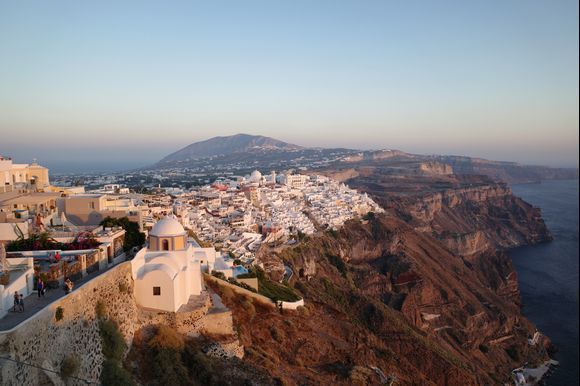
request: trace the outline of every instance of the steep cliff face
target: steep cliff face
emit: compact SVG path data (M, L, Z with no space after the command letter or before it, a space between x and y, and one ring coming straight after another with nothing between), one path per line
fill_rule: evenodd
M276 276L283 264L291 266L295 273L291 283L304 294L308 304L314 304L316 326L322 329L338 320L367 337L356 345L362 351L376 352L377 348L367 342L379 342L397 358L405 358L407 368L376 357L349 358L349 370L361 364L358 359L379 364L407 384L422 384L428 380L434 384L498 384L509 381L510 370L526 361L533 363L545 359L543 348L550 343L545 338L540 346L530 346L527 340L536 329L520 312L517 276L509 259L502 251L507 248L550 240L550 235L537 209L513 195L509 187L485 178L449 176L436 177L438 183L420 187L429 180L395 176L376 178L376 170L358 170L359 174L348 181L372 194L388 210L385 215L365 221L351 221L342 228L338 235L330 233L315 237L299 246L281 251L262 250L260 257ZM339 382L347 378L325 373L319 381ZM351 347L343 335L337 334L330 339L336 344ZM323 347L325 339L305 333L304 337ZM330 361L330 357L320 356L310 366ZM389 186L390 191L380 187Z
M482 186L460 188L402 198L393 198L401 210L407 212L413 219L416 228L425 232L431 232L437 238L441 240L452 250L463 256L472 256L480 254L488 249L504 249L551 240L551 236L542 218L539 210L514 195L507 185L499 183L490 183Z
M316 311L332 309L332 318L354 326L370 341L378 341L399 358L404 358L409 367L403 368L391 362L371 358L407 383L422 383L425 378L436 384L493 384L509 380L510 369L519 366L522 359L533 362L543 358L539 350L528 345L527 338L535 331L534 326L522 317L517 302L517 283L508 260L494 253L473 263L452 252L430 234L418 232L410 225L393 217L385 216L363 224L354 221L346 225L337 237L329 235L314 238L303 245L270 256L271 260L284 261L298 273L292 284L306 295L307 303L316 303ZM325 323L335 324L321 313L315 316L316 324L326 331ZM366 343L359 343L359 350L377 350ZM314 334L308 337L318 346L321 339ZM332 340L341 344L345 338L334 336ZM414 377L407 371L418 372L419 378ZM351 358L353 366L358 365L358 360ZM329 358L317 358L324 362Z

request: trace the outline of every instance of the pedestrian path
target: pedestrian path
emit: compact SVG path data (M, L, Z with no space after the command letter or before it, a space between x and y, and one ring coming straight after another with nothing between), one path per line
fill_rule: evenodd
M24 312L13 312L12 308L4 317L0 319L0 332L8 330L16 326L23 321L31 317L53 302L65 296L66 294L63 288L61 287L55 289L49 289L48 287L44 296L38 297L36 290L30 295L24 299ZM96 271L86 276L79 280L74 282L73 292L82 285L108 270Z

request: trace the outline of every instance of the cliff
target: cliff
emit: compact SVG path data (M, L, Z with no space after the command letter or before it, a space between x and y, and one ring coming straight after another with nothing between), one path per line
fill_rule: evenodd
M291 284L302 292L309 307L302 315L271 315L250 321L253 328L242 331L242 342L253 354L245 358L255 364L263 366L290 384L298 384L305 379L311 382L351 384L354 370L371 364L387 374L392 374L403 384L437 384L444 385L493 384L509 381L509 374L524 358L531 363L545 359L540 351L528 345L527 338L535 332L534 326L522 316L518 305L517 286L511 265L502 255L492 254L481 260L487 263L471 263L449 250L430 234L416 231L411 225L387 215L364 224L354 221L346 225L336 237L328 234L314 238L300 246L270 255L270 259L284 262L296 272ZM270 327L283 330L285 350L271 342ZM243 311L234 307L234 319L244 320ZM369 377L366 382L377 382ZM309 369L316 369L316 376ZM271 361L263 361L264 355Z
M274 278L280 279L283 265L290 266L295 274L290 283L303 294L309 307L298 315L270 315L251 321L252 326L264 326L244 330L240 337L251 354L245 359L272 372L289 384L298 384L305 379L312 383L371 384L380 382L372 372L364 377L361 368L376 367L396 377L401 384L479 385L509 383L511 370L525 362L538 363L547 358L541 348L550 345L546 337L539 348L530 346L527 340L536 329L520 312L517 275L503 250L521 245L547 241L551 238L538 209L514 196L508 186L480 176L462 176L434 173L429 176L401 174L363 167L340 172L348 183L372 194L388 211L385 215L348 223L336 234L331 232L315 236L298 246L282 250L262 250L259 257ZM234 306L234 317L243 327L246 316L243 309ZM281 348L271 342L271 328L284 337ZM293 358L279 353L286 346Z

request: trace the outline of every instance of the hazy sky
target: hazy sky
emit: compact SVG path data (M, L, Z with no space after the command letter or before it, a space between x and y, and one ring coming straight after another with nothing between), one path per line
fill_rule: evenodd
M33 157L54 168L79 167L131 167L150 163L190 143L217 135L243 133L267 135L304 146L337 146L359 148L396 148L410 152L459 154L530 163L572 166L578 165L578 0L387 1L275 1L16 1L0 0L0 153L26 163Z

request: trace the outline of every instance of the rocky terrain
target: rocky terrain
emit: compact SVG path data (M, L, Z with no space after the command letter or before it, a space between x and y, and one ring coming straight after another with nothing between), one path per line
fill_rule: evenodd
M536 329L520 312L517 275L503 250L521 245L547 241L552 238L537 209L513 195L509 187L483 176L446 174L447 170L437 167L437 173L428 170L412 173L366 167L328 172L336 177L340 173L348 183L372 194L387 210L387 214L349 222L340 230L321 233L291 248L261 252L260 258L274 279L281 279L284 265L290 266L295 274L289 283L304 295L307 307L297 313L271 311L249 315L244 308L231 302L241 341L246 348L246 361L266 370L286 384L381 384L381 374L394 376L402 384L469 385L500 384L510 381L510 370L526 362L538 363L546 359L547 338L538 346L530 346L527 341Z

